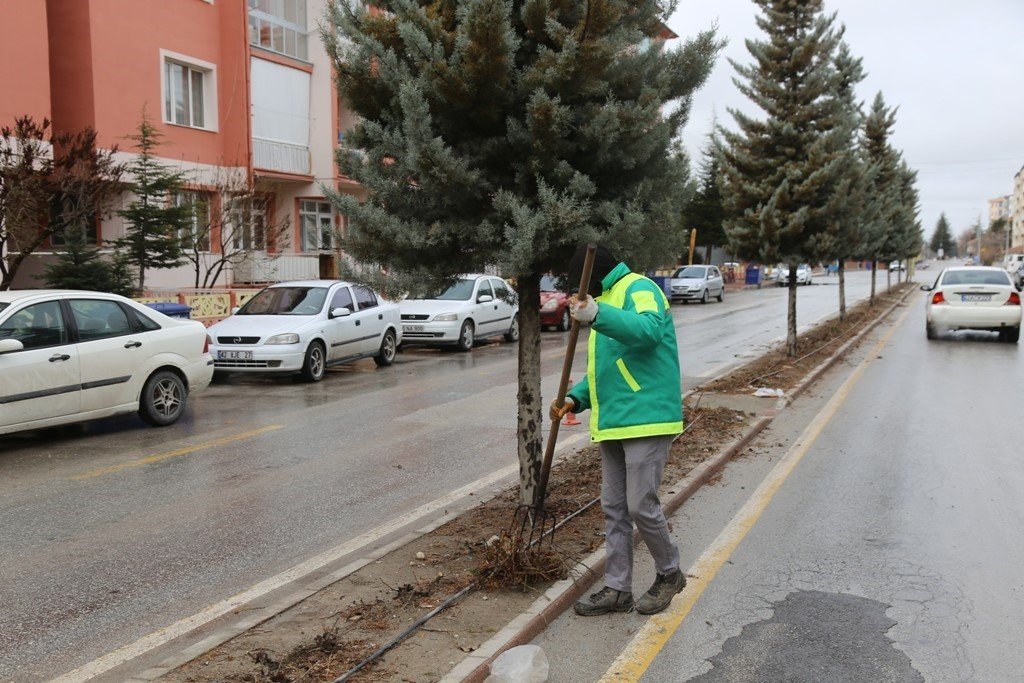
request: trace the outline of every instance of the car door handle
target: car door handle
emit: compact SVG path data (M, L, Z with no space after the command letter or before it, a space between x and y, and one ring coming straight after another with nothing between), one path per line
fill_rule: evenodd
M70 359L70 355L66 354L55 354L49 358L49 362L66 361Z
M133 341L125 344L124 347L125 349L136 348L141 347L142 343L137 341Z

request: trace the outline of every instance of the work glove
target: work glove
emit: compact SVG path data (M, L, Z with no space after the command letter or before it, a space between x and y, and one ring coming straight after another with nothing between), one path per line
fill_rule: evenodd
M594 321L598 313L598 306L592 296L588 295L581 300L574 296L570 298L570 312L571 316L582 324L589 324Z
M549 416L552 422L560 422L565 415L570 412L573 412L575 408L575 401L570 397L566 395L564 404L559 407L558 402L556 398L550 405Z

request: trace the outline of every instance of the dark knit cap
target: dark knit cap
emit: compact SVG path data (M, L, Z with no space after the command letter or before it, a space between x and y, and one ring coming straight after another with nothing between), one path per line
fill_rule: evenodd
M620 262L606 246L598 245L595 254L595 258L590 282L589 295L597 297L603 292L601 282ZM579 285L581 278L588 244L581 244L572 257L568 267L566 284L570 292L575 292Z

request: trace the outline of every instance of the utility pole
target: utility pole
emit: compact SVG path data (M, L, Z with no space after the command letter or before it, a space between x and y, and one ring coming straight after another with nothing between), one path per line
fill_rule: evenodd
M694 258L694 254L696 243L697 229L691 229L689 247L689 258L688 265L693 265Z

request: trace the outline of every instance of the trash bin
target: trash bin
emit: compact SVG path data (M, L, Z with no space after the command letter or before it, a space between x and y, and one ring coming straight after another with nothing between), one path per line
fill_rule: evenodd
M745 274L745 285L755 285L760 287L762 282L762 269L756 265L752 264L747 267Z
M669 295L669 287L670 279L669 277L652 275L650 279L661 288L666 295Z
M191 309L188 305L168 302L158 302L156 303L147 303L145 305L169 317L189 319L190 317Z

